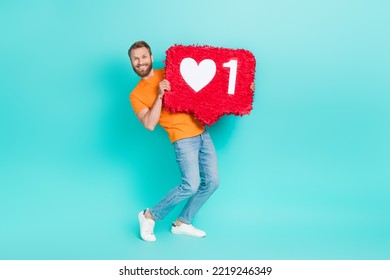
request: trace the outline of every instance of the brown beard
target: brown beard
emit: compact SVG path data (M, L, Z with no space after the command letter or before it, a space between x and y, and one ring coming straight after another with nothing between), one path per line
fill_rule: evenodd
M136 73L136 74L142 78L148 76L152 69L152 64L149 64L149 65L146 70L145 72L141 72L132 65L133 69Z

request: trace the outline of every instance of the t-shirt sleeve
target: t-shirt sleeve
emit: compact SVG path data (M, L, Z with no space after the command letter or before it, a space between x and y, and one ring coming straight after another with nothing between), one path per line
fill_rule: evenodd
M134 111L137 116L139 112L144 109L147 108L149 109L138 97L133 94L130 94L130 102Z

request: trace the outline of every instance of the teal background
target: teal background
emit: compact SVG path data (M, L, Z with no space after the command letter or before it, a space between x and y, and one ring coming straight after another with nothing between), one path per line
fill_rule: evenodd
M390 127L390 66L390 2L378 0L329 0L265 1L261 0L133 1L4 1L0 2L1 43L0 48L0 259L390 259ZM160 128L152 133L144 129L135 117L128 100L129 93L138 81L129 64L127 49L135 40L146 40L152 46L156 67L162 67L166 49L174 44L205 44L230 48L244 48L253 52L257 59L255 100L252 114L242 117L226 116L209 129L218 152L221 187L199 213L193 224L209 232L205 239L197 239L169 234L169 227L181 208L176 209L156 227L157 243L151 244L139 240L137 212L156 203L171 187L179 182L179 172L175 162L173 150L165 132Z

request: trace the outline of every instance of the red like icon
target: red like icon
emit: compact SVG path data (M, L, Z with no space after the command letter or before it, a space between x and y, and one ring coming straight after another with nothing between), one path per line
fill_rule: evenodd
M253 92L249 87L254 80L255 68L256 63L254 55L249 51L241 49L231 49L206 46L190 46L176 45L169 48L166 52L166 70L165 77L170 83L171 87L171 91L164 94L164 105L169 112L185 112L193 114L203 125L212 125L223 115L232 114L241 116L245 114L249 114L252 109L253 97Z

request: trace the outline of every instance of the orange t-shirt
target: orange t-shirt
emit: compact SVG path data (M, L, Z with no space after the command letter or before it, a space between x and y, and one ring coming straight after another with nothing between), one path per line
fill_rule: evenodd
M166 130L172 143L180 139L192 137L199 135L204 131L204 127L191 115L186 113L169 113L163 106L158 123ZM158 69L154 71L154 76L145 80L141 79L130 95L130 102L137 116L141 110L146 108L151 109L158 95L159 82L164 79L165 69Z

